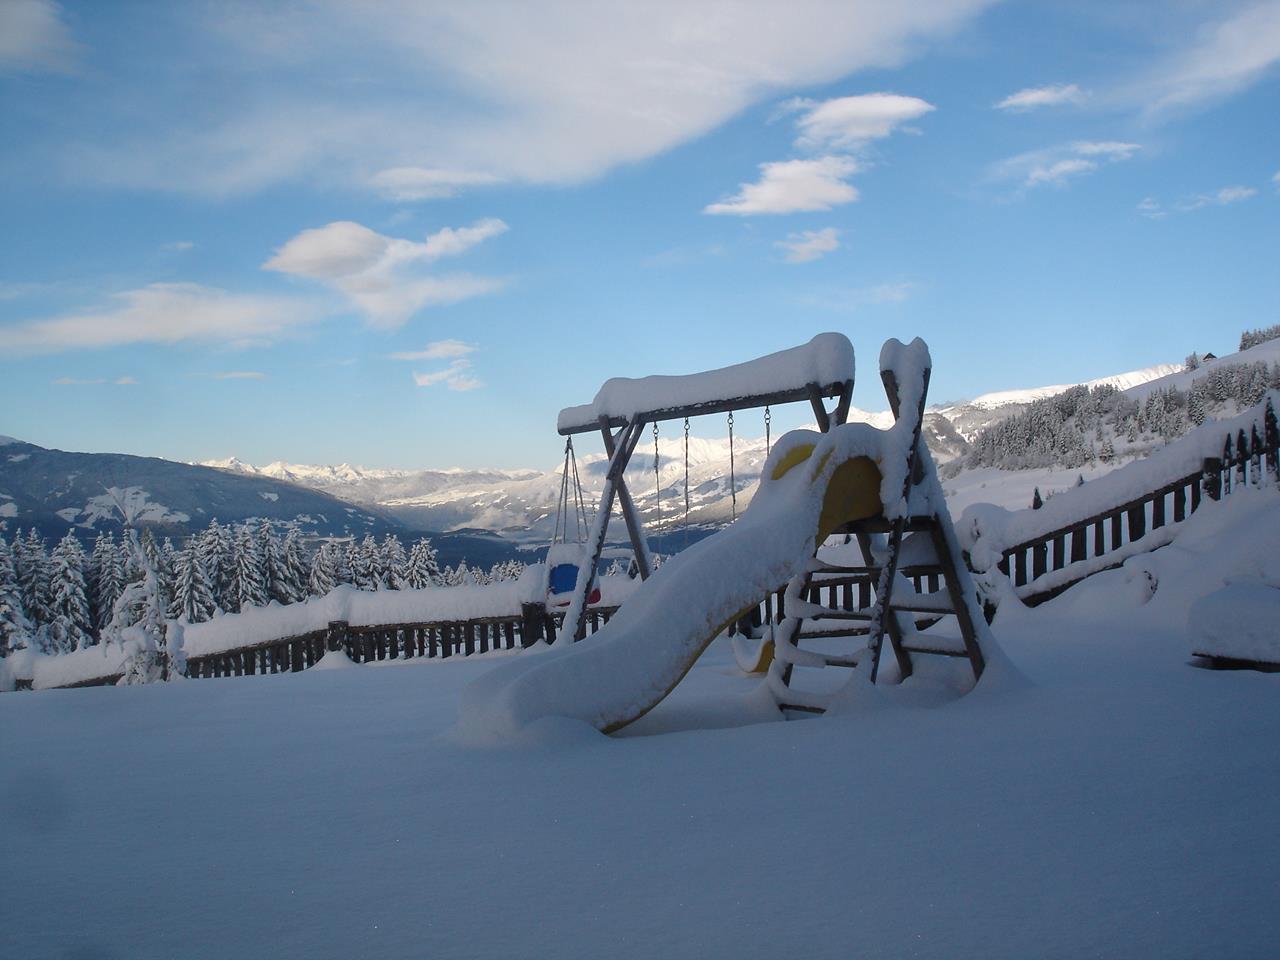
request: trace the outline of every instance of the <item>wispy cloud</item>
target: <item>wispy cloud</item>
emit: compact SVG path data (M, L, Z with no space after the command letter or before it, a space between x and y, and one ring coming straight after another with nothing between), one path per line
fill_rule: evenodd
M1023 153L996 163L989 171L989 178L999 181L1018 181L1023 189L1044 185L1062 187L1072 180L1095 172L1103 166L1129 159L1142 148L1138 144L1114 141L1078 141L1066 144Z
M797 113L795 145L799 150L823 154L811 159L794 159L760 164L761 177L755 182L739 184L739 192L703 208L706 214L751 215L822 211L858 200L860 192L847 180L863 169L863 164L851 154L859 154L872 142L889 136L906 123L935 110L934 106L919 98L890 93L873 93L818 101L798 98L783 103L782 114Z
M426 348L420 351L399 352L390 354L390 359L409 361L456 358L475 352L478 348L474 345L455 339L446 339L428 344Z
M163 252L178 253L187 252L195 248L196 244L192 241L182 240L184 241L176 241L165 244L161 248Z
M785 240L775 241L774 246L785 251L784 259L791 263L801 263L814 261L837 249L839 245L839 230L829 227L814 231L804 231L788 234Z
M266 373L258 371L224 371L222 372L216 372L212 374L213 379L220 380L261 380L267 377Z
M1212 206L1225 206L1237 203L1255 196L1259 192L1256 188L1239 185L1231 185L1207 194L1198 194L1180 199L1167 207L1152 197L1146 197L1137 206L1138 213L1152 219L1163 219L1171 213L1186 213Z
M131 376L121 376L113 379L103 378L82 379L67 377L61 377L51 381L52 385L69 386L100 385L108 384L118 386L127 386L138 385L139 381Z
M471 366L470 360L462 359L455 359L444 369L426 373L413 372L412 376L416 385L420 387L428 387L444 383L449 390L459 391L467 391L479 388L483 385L481 381L472 376L467 372Z
M327 311L308 301L285 297L234 294L220 289L185 283L159 283L113 295L106 304L95 308L0 327L0 350L29 353L110 347L133 343L226 342L268 342L325 316Z
M1066 104L1079 105L1085 101L1086 95L1077 84L1067 84L1025 88L1006 97L994 105L996 109L1012 112L1025 112L1039 108Z
M825 101L793 100L788 106L803 110L796 123L799 133L795 146L810 151L856 151L871 141L888 137L900 126L935 110L934 106L919 98L891 93L873 93L829 99Z
M410 166L389 168L379 172L370 179L370 184L388 198L400 201L417 201L455 197L467 187L488 186L503 183L503 178L488 173L437 169Z
M842 312L852 311L864 307L905 302L911 295L917 284L905 281L897 281L862 286L822 289L802 296L800 300L803 305Z
M1119 97L1141 104L1151 114L1159 114L1174 109L1191 107L1227 96L1249 87L1273 72L1280 60L1280 1L1266 0L1236 8L1227 18L1202 25L1194 42L1168 56L1144 75L1120 91Z
M84 127L77 145L51 133L41 148L79 178L147 189L220 193L253 191L276 183L306 181L366 187L400 199L426 199L495 182L572 183L597 177L620 165L651 157L706 134L751 105L789 90L818 87L867 68L896 67L992 4L995 0L931 0L927 3L834 3L796 0L781 18L771 4L730 6L659 0L640 6L555 0L544 4L506 3L499 18L487 4L445 3L205 4L184 18L192 27L172 49L185 61L176 84L157 84L154 77L171 61L141 58L103 77L101 125ZM146 5L121 12L120 30L128 30L151 15ZM217 90L217 109L191 110Z
M339 290L375 326L394 330L424 307L461 301L500 289L505 283L502 279L465 274L426 275L423 268L442 258L457 256L508 229L504 222L490 217L467 227L442 229L420 242L385 236L355 222L341 221L302 231L288 241L263 265L265 269L317 280Z
M35 72L40 71L63 72L71 69L76 53L76 46L61 16L60 6L52 0L5 0L0 6L0 73Z
M806 211L823 211L858 200L859 191L845 180L859 170L859 165L851 157L828 156L810 160L793 160L760 164L761 177L755 182L741 184L738 193L704 208L704 213L742 215L767 214L782 214Z

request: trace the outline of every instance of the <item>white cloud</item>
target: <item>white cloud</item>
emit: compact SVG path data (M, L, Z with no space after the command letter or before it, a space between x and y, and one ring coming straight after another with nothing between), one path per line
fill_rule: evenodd
M1070 143L1020 154L997 163L989 170L989 178L1000 181L1017 180L1024 189L1041 185L1064 186L1071 180L1095 172L1104 165L1129 159L1142 148L1137 144L1114 141L1078 141Z
M503 178L481 172L455 171L417 167L396 167L380 171L370 179L370 184L381 193L392 199L402 201L415 201L453 197L459 194L465 187L488 186L503 182Z
M90 310L0 326L0 350L27 353L110 347L133 343L224 342L273 340L297 328L322 318L326 313L313 303L285 297L232 294L223 290L185 283L159 283L113 295L106 305Z
M1017 91L995 104L995 108L1012 112L1024 112L1042 107L1066 104L1082 104L1087 96L1076 84L1064 84L1027 88Z
M1148 197L1138 204L1137 210L1143 215L1153 219L1161 219L1167 216L1170 212L1185 213L1211 206L1225 206L1245 200L1257 195L1258 189L1240 185L1233 185L1221 188L1209 194L1200 194L1182 198L1173 204L1171 209L1167 209L1154 198Z
M472 376L467 372L471 366L471 362L465 359L455 359L446 368L428 373L413 372L412 376L416 385L420 387L428 387L443 383L451 390L458 391L467 391L479 388L483 385L481 381Z
M138 385L139 381L131 376L122 376L112 379L102 378L82 379L67 377L61 377L50 381L55 385L74 386L91 385L102 385L107 384L119 386L125 386Z
M1277 171L1272 178L1272 182L1278 186L1276 187L1280 187L1280 171Z
M934 110L934 106L919 98L889 93L873 93L831 99L811 105L796 122L800 134L796 146L810 150L856 150L869 141L887 137L901 124L918 118ZM797 105L809 105L809 101L792 101Z
M761 178L754 183L743 183L736 195L704 207L704 213L745 215L758 214L781 214L806 211L823 211L858 200L858 190L844 180L859 170L859 164L851 158L840 156L825 156L809 160L793 160L760 164Z
M839 248L839 230L830 227L814 231L804 231L789 234L785 240L775 242L774 246L786 251L784 259L791 263L800 263L814 261Z
M1121 98L1141 103L1152 113L1193 106L1233 94L1261 80L1280 62L1280 1L1266 0L1239 8L1225 19L1202 26L1194 42L1163 60L1145 75L1121 92Z
M376 326L395 329L424 307L456 302L498 290L505 284L501 279L463 274L432 276L423 274L423 267L445 257L457 256L508 229L503 221L490 218L462 228L445 228L418 242L385 236L357 223L339 220L320 228L304 230L285 243L262 267L271 270L321 281L343 293Z
M212 374L213 378L219 380L242 380L247 379L258 380L265 379L267 375L263 372L257 371L225 371Z
M153 189L210 193L245 192L288 180L363 186L406 197L474 186L478 175L525 183L576 183L698 138L756 103L835 81L861 70L895 66L988 7L995 0L942 0L888 4L875 0L794 0L782 16L772 4L704 4L665 0L642 4L585 4L577 0L475 4L386 0L375 4L206 4L180 20L183 33L102 79L104 88L93 100L100 122L65 125L80 132L78 145L58 139L41 146L76 178ZM144 6L122 14L119 29L124 32L155 16Z
M428 344L424 350L408 352L398 352L390 355L391 359L411 361L460 357L475 351L478 347L455 339L448 339Z
M189 251L195 248L196 244L191 241L176 241L163 245L161 249L165 252L180 253Z
M77 48L62 20L59 5L51 0L5 0L0 6L0 72L54 71L59 72L69 70Z

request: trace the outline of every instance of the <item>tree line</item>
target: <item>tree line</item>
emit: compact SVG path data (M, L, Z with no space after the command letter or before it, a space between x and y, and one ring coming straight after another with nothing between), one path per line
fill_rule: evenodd
M1022 469L1052 466L1075 468L1098 461L1107 463L1122 455L1136 456L1179 437L1206 421L1259 403L1268 389L1280 389L1280 363L1218 364L1195 379L1186 391L1173 386L1154 390L1142 401L1135 400L1111 385L1073 387L1057 395L1032 401L1023 410L977 432L967 455L948 470L951 475L963 468L992 466L1004 469Z
M188 538L180 549L168 538L158 542L150 530L127 530L119 541L111 532L101 533L88 553L72 531L51 547L35 528L6 537L0 524L0 656L25 646L54 655L90 647L147 621L204 622L220 611L232 613L274 602L287 604L326 594L343 583L367 591L413 589L488 583L520 577L525 565L517 560L499 562L487 571L465 564L441 569L429 538L420 538L407 550L395 534L342 542L324 541L309 549L297 525L286 525L283 536L269 519L226 526L214 519L204 530Z

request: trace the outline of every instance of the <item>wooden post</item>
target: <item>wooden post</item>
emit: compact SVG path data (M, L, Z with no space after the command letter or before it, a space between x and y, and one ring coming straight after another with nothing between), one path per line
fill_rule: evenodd
M1204 495L1213 500L1220 500L1222 492L1222 460L1218 458L1205 458L1203 462L1202 480L1201 485Z
M573 596L566 615L564 629L571 640L580 640L585 636L587 607L587 601L606 538L608 521L618 489L618 483L643 431L644 421L638 420L624 427L621 432L605 478L598 511L591 531L589 555L579 569Z
M1165 514L1165 495L1162 493L1156 496L1152 502L1152 529L1157 529L1164 526L1166 521Z
M1141 503L1136 506L1129 508L1127 520L1129 542L1137 541L1145 535L1146 527L1145 506Z
M1086 559L1086 528L1082 527L1078 527L1071 532L1071 542L1070 561L1074 563L1082 561Z
M544 633L546 609L545 604L539 603L523 603L521 607L521 646L526 648L544 639Z
M344 621L330 621L328 625L325 641L326 650L333 652L345 650L347 643L348 622Z
M476 653L476 625L474 621L466 621L464 628L465 632L464 637L464 651L465 655L469 656Z
M647 580L652 571L652 557L648 547L646 533L626 484L624 474L620 472L617 483L617 493L620 507L636 559L641 580ZM601 430L606 454L612 459L616 448L616 440L608 424L607 418L601 417ZM619 430L618 438L623 434Z
M1180 484L1174 491L1173 504L1173 519L1175 523L1183 521L1186 517L1187 495L1186 486Z

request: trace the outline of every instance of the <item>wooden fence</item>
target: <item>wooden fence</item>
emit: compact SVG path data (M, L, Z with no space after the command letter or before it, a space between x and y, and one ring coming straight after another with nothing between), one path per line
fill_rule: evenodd
M1273 428L1264 431L1268 436L1261 436L1255 427L1248 436L1243 430L1226 437L1221 457L1205 458L1200 471L1176 479L1140 497L1004 549L997 569L1009 577L1023 602L1032 607L1046 601L1093 574L1121 566L1128 556L1158 548L1171 538L1158 535L1166 525L1179 523L1198 509L1205 498L1215 500L1247 485L1259 485L1280 474L1280 442ZM1268 402L1266 422L1270 428L1275 423L1274 412Z

